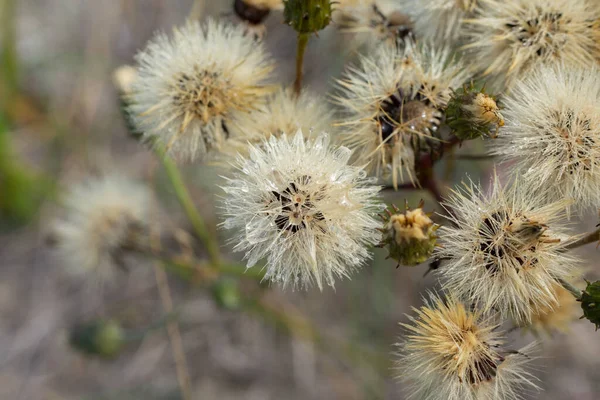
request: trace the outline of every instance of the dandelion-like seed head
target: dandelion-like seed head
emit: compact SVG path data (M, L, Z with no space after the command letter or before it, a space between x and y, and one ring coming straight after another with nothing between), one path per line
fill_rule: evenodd
M372 55L362 58L359 66L348 69L344 78L337 82L340 93L334 100L342 109L345 118L337 124L342 127L340 137L344 144L356 151L356 160L360 163L369 164L369 169L377 176L387 176L391 174L395 186L406 172L409 179L414 181L414 158L421 148L426 147L428 138L436 137L442 117L442 110L446 106L451 94L451 89L461 85L466 78L465 72L450 57L449 49L438 50L424 46L409 45L402 49L394 46L380 45Z
M328 104L320 98L309 91L304 90L298 95L291 89L282 89L268 97L266 104L254 112L244 115L235 121L236 128L232 134L230 142L223 152L228 156L235 152L246 156L248 149L248 143L258 145L271 136L279 137L284 133L301 131L308 135L311 131L318 132L330 131L332 123L332 111Z
M534 310L530 323L522 327L532 332L538 336L547 335L551 335L556 332L567 333L570 327L581 315L581 307L571 292L568 291L559 284L554 284L553 289L556 299L556 307L541 306L539 309Z
M257 25L262 23L268 16L271 10L283 9L283 0L234 0L234 11L239 18L251 25Z
M272 65L262 44L243 33L245 29L210 20L204 25L191 21L182 27L175 29L171 38L161 33L153 38L145 49L137 55L139 76L133 85L131 108L135 123L146 141L153 141L166 148L168 154L179 160L192 160L203 157L209 151L220 148L223 142L229 136L228 123L231 118L250 112L264 102L266 95L272 90L265 83L272 69Z
M478 305L484 312L497 311L504 317L511 317L516 321L530 322L532 314L542 307L554 308L557 303L554 286L560 279L568 279L576 262L574 257L564 252L564 224L566 200L545 204L542 193L537 193L520 184L518 178L511 186L503 187L494 175L490 193L486 196L480 187L471 183L453 192L446 205L455 212L449 219L452 223L441 227L440 236L443 246L439 251L439 256L448 260L438 271L445 277L444 288L464 300Z
M377 223L372 214L378 210L376 199L379 188L368 184L360 168L347 165L351 151L344 147L330 147L328 135L306 140L302 132L298 131L292 139L283 134L279 139L274 136L260 146L251 146L248 159L240 158L238 164L239 170L223 189L226 194L224 202L225 227L238 233L232 240L235 251L244 251L250 268L262 258L266 258L266 279L281 283L284 287L289 285L307 287L315 283L320 288L325 284L334 286L334 278L347 276L370 256L366 247L377 242Z
M407 39L412 37L412 33L413 25L409 18L406 14L402 13L396 2L392 1L358 0L340 0L335 6L333 16L334 20L342 30L356 35L357 44L364 44L371 45L383 42L390 44L403 44Z
M506 99L506 117L507 125L501 130L499 139L490 150L493 153L515 162L512 168L533 191L547 192L550 202L566 197L575 201L572 208L583 210L597 207L600 202L600 81L598 69L576 70L561 68L546 68L517 84L512 92Z
M523 367L529 359L529 348L514 352L503 350L504 339L491 317L484 317L481 313L471 311L462 303L453 297L443 300L432 294L426 304L419 309L414 309L416 316L410 317L410 324L401 324L407 331L405 339L399 344L400 356L396 363L399 373L399 378L408 383L411 398L421 398L431 400L465 400L520 399L523 388L536 386L532 383L532 376Z
M409 15L414 24L415 37L419 40L441 43L458 40L463 19L471 16L479 0L422 0L418 1L408 0L399 0L399 8Z
M464 47L469 53L477 71L487 77L489 85L497 90L511 86L518 80L543 65L561 63L577 67L591 67L600 55L600 42L594 40L592 25L600 16L600 3L586 0L579 1L563 0L511 0L500 2L493 0L479 0L474 16L465 23L465 35L469 43Z
M121 263L124 252L134 247L147 236L151 204L151 195L148 189L140 183L116 176L108 176L101 178L93 179L74 187L65 199L65 217L55 222L53 229L58 252L70 271L77 274L94 273L101 277L109 277L112 272L112 266Z

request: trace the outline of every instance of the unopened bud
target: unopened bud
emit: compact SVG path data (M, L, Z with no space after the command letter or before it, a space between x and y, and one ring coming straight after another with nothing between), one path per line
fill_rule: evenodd
M324 29L330 23L332 10L331 0L284 0L284 17L285 23L289 25L299 33L312 33Z
M504 126L505 121L500 112L500 108L495 97L487 94L471 85L453 92L446 111L446 120L448 125L452 130L454 135L462 140L469 140L484 136L495 138L500 127Z
M405 212L401 212L396 206L393 206L394 214L388 209L382 217L384 221L384 225L381 231L383 235L382 240L379 246L388 248L389 253L388 258L392 258L402 265L413 266L420 264L428 260L432 254L437 241L437 237L434 232L440 227L432 222L428 214L423 211L423 202L421 202L417 208L411 211L406 205Z
M73 328L70 333L69 341L72 347L81 352L92 355L109 358L118 354L122 347L125 341L124 332L117 322L109 320L110 321L94 321L78 325Z
M581 306L584 313L584 317L595 325L596 329L600 328L600 280L595 282L588 282L586 289L582 292L581 301Z

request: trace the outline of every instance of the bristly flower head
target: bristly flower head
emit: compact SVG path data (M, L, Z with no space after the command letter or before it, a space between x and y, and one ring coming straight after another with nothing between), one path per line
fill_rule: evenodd
M557 301L556 307L551 307L543 306L532 313L532 317L530 323L523 325L524 330L533 332L536 336L551 335L557 332L564 333L568 332L571 325L581 317L581 307L571 292L568 291L559 284L554 284L553 287Z
M432 254L437 241L437 237L435 233L439 226L430 219L430 215L426 214L423 210L424 203L422 199L417 208L411 209L405 203L405 210L403 213L393 204L393 214L388 208L386 211L387 215L382 214L382 218L384 222L383 228L379 229L382 233L382 240L378 247L386 247L390 253L388 257L396 260L400 265L413 266L420 264L428 260Z
M273 136L280 137L283 133L301 130L305 135L309 135L311 131L320 132L326 132L331 130L332 120L332 111L329 105L319 97L309 91L304 90L298 95L291 89L281 89L268 98L266 103L257 110L244 116L236 121L236 128L232 133L229 144L223 151L225 157L238 152L245 156L248 151L248 143L258 145L263 141Z
M414 30L416 39L420 41L427 41L437 43L446 43L456 41L458 38L463 19L472 16L478 0L398 0L399 8L408 15L414 23Z
M223 207L226 219L223 225L237 233L233 240L235 251L245 251L249 267L253 267L261 258L267 258L265 279L281 283L284 288L289 285L307 287L315 283L320 289L325 284L334 286L334 278L347 276L369 257L367 246L375 244L379 238L375 229L379 226L373 215L378 209L376 198L379 188L369 184L360 168L347 165L351 152L345 147L330 147L328 135L324 134L313 140L307 140L299 130L291 140L284 134L279 139L274 136L260 146L251 146L249 158L237 160L239 170L223 189L226 194Z
M432 294L425 305L419 309L414 309L417 317L410 317L410 324L401 324L407 331L406 337L400 344L399 358L396 363L400 378L409 385L409 398L432 400L514 400L521 399L524 390L537 388L533 382L535 378L523 368L531 359L528 353L533 349L529 346L517 352L503 348L504 339L492 317L487 317L478 312L471 311L462 303L453 297L443 300Z
M575 200L574 208L581 210L597 207L600 203L600 78L598 69L573 70L562 68L546 68L517 84L512 92L505 100L507 125L500 131L499 139L494 142L490 152L516 162L512 167L528 187L533 191L548 192L550 202L564 197Z
M343 143L356 151L356 163L369 164L369 169L377 176L386 177L391 174L394 187L403 179L403 174L407 172L409 180L414 181L414 159L420 150L428 148L428 140L439 141L436 137L442 116L442 112L450 97L452 88L459 87L467 77L460 65L454 62L448 49L438 50L424 46L408 45L403 49L385 44L379 46L372 55L362 58L358 67L349 68L344 78L337 82L340 92L334 101L341 106L344 118L340 123L340 137Z
M271 10L276 9L283 9L283 0L234 0L234 11L239 18L251 25L258 25L264 22L264 21L269 15Z
M593 21L600 17L600 2L585 0L575 1L569 0L479 0L473 19L465 21L465 35L469 43L465 46L478 73L488 77L488 82L493 89L500 90L506 87L510 88L515 82L543 65L561 63L571 66L584 68L593 66L600 55L600 43L594 40L592 29Z
M333 17L338 27L344 31L356 35L356 44L376 45L382 42L386 42L389 44L402 44L408 39L412 39L412 23L407 15L403 14L396 1L356 0L341 0L335 3Z
M485 195L480 187L471 183L453 192L446 205L453 212L448 218L452 225L442 226L439 232L443 246L437 254L446 262L437 270L445 277L444 288L467 302L475 304L485 312L497 311L504 317L511 317L518 322L529 322L532 314L543 307L554 308L557 302L554 286L560 279L568 279L577 260L564 252L564 241L560 239L567 236L564 229L565 205L569 202L564 200L548 204L544 202L543 193L532 191L527 187L519 184L518 176L510 187L502 187L496 175L492 178L490 194Z
M219 148L228 136L228 125L230 120L251 111L263 102L270 89L265 83L273 67L262 44L245 35L243 28L209 20L202 26L197 22L189 22L181 28L175 28L171 38L162 33L157 34L137 57L139 64L139 75L133 86L131 107L138 130L144 132L143 138L166 148L167 154L181 161L200 159L209 151Z
M102 278L109 277L115 264L121 264L123 253L137 244L141 240L147 239L151 204L151 195L147 187L140 183L117 176L108 176L100 178L91 179L73 188L65 199L65 218L54 223L53 232L58 252L70 271L76 274L94 273Z

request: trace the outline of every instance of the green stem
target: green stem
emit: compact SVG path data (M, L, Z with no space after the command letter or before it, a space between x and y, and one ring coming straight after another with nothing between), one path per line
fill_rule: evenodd
M296 69L296 78L294 84L294 88L296 95L300 94L302 86L303 72L304 57L307 46L310 36L310 34L306 33L299 33L297 39Z
M581 300L583 292L583 291L577 288L565 280L561 278L556 278L558 282L562 285L564 289L568 290L576 299L577 300Z
M160 158L177 197L192 225L196 234L205 246L212 264L219 267L221 263L221 257L218 243L214 235L209 230L202 217L195 206L179 170L173 161L165 155L163 151L159 151L158 154Z

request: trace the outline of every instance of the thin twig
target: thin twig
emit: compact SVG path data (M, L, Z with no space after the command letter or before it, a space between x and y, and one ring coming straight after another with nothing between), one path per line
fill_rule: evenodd
M577 288L565 280L561 278L555 277L556 280L567 290L577 299L575 300L581 300L583 292L583 291Z
M303 72L304 57L307 46L310 36L310 34L304 33L299 33L297 39L296 69L296 76L294 84L294 90L297 96L300 94L302 86Z
M580 239L565 246L565 249L569 250L577 248L585 245L588 244L596 242L600 240L600 228L594 231L587 234L583 237Z

